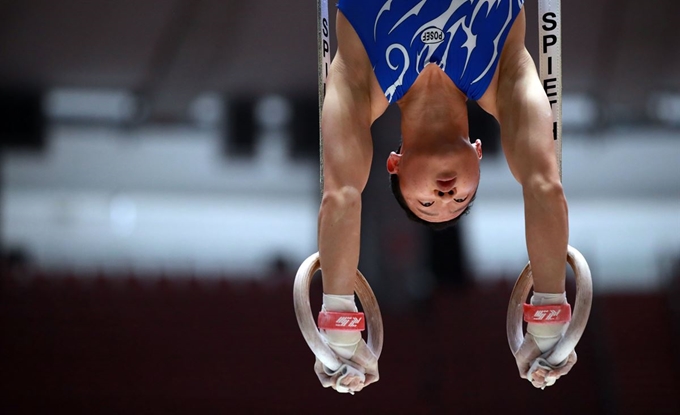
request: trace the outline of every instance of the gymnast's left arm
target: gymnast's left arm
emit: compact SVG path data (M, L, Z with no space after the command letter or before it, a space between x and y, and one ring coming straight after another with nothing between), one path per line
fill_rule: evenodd
M525 48L521 48L506 61L506 66L499 77L497 104L504 152L511 172L523 189L526 243L534 281L534 294L531 300L532 305L554 305L566 303L565 286L568 233L568 207L561 183L552 132L552 117L550 104L540 82L533 60ZM545 324L529 323L524 343L515 357L522 377L529 378L536 387L546 386L568 372L576 361L576 356L573 352L567 360L555 368L538 369L532 377L529 371L530 366L537 357L550 351L565 333L567 323Z

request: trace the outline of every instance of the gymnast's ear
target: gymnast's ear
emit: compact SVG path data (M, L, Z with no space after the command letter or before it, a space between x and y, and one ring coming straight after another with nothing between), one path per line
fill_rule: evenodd
M478 159L482 160L482 145L481 140L477 139L476 139L474 143L472 144L475 149L476 153L477 153Z
M401 158L402 155L392 151L389 155L387 159L387 169L390 174L397 174L399 169L399 165Z

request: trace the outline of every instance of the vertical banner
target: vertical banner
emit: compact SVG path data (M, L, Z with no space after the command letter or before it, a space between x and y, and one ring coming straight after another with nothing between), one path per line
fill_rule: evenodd
M560 0L538 0L539 30L539 73L542 84L550 102L553 118L553 137L555 141L555 149L561 178L562 172L562 79L561 56L561 21Z
M328 0L317 0L317 35L318 57L318 88L319 110L319 146L320 168L320 186L322 194L323 192L323 137L321 129L321 116L326 87L326 81L328 74L330 63L330 33L328 7Z

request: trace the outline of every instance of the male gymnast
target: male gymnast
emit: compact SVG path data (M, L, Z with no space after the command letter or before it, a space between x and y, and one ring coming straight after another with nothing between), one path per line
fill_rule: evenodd
M521 186L524 200L526 242L534 280L533 305L565 304L565 267L568 239L568 213L555 154L550 103L543 89L533 61L525 46L525 16L522 0L339 0L336 24L338 47L329 70L321 124L324 141L324 185L318 225L319 252L323 273L323 311L356 312L353 287L360 251L361 194L368 180L373 151L370 126L394 102L400 107L402 145L388 156L386 163L395 196L410 218L437 228L457 222L470 208L480 180L481 141L469 139L466 100L472 99L500 123L502 147L511 172ZM345 364L335 373L316 360L315 370L323 386L343 392L355 392L378 380L378 369L359 331L321 330L333 351ZM563 335L567 323L549 324L529 324L523 345L515 356L520 376L530 380L535 387L544 387L568 372L577 360L574 351L559 367L539 369L531 375L527 372L534 359L551 350Z

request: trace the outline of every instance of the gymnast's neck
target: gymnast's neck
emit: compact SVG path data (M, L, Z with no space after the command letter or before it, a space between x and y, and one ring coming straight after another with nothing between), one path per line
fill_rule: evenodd
M397 102L401 112L401 126L403 143L406 148L415 140L439 141L454 137L468 137L468 120L466 102L467 98L455 85L444 71L434 64L430 64L425 67L407 93Z

